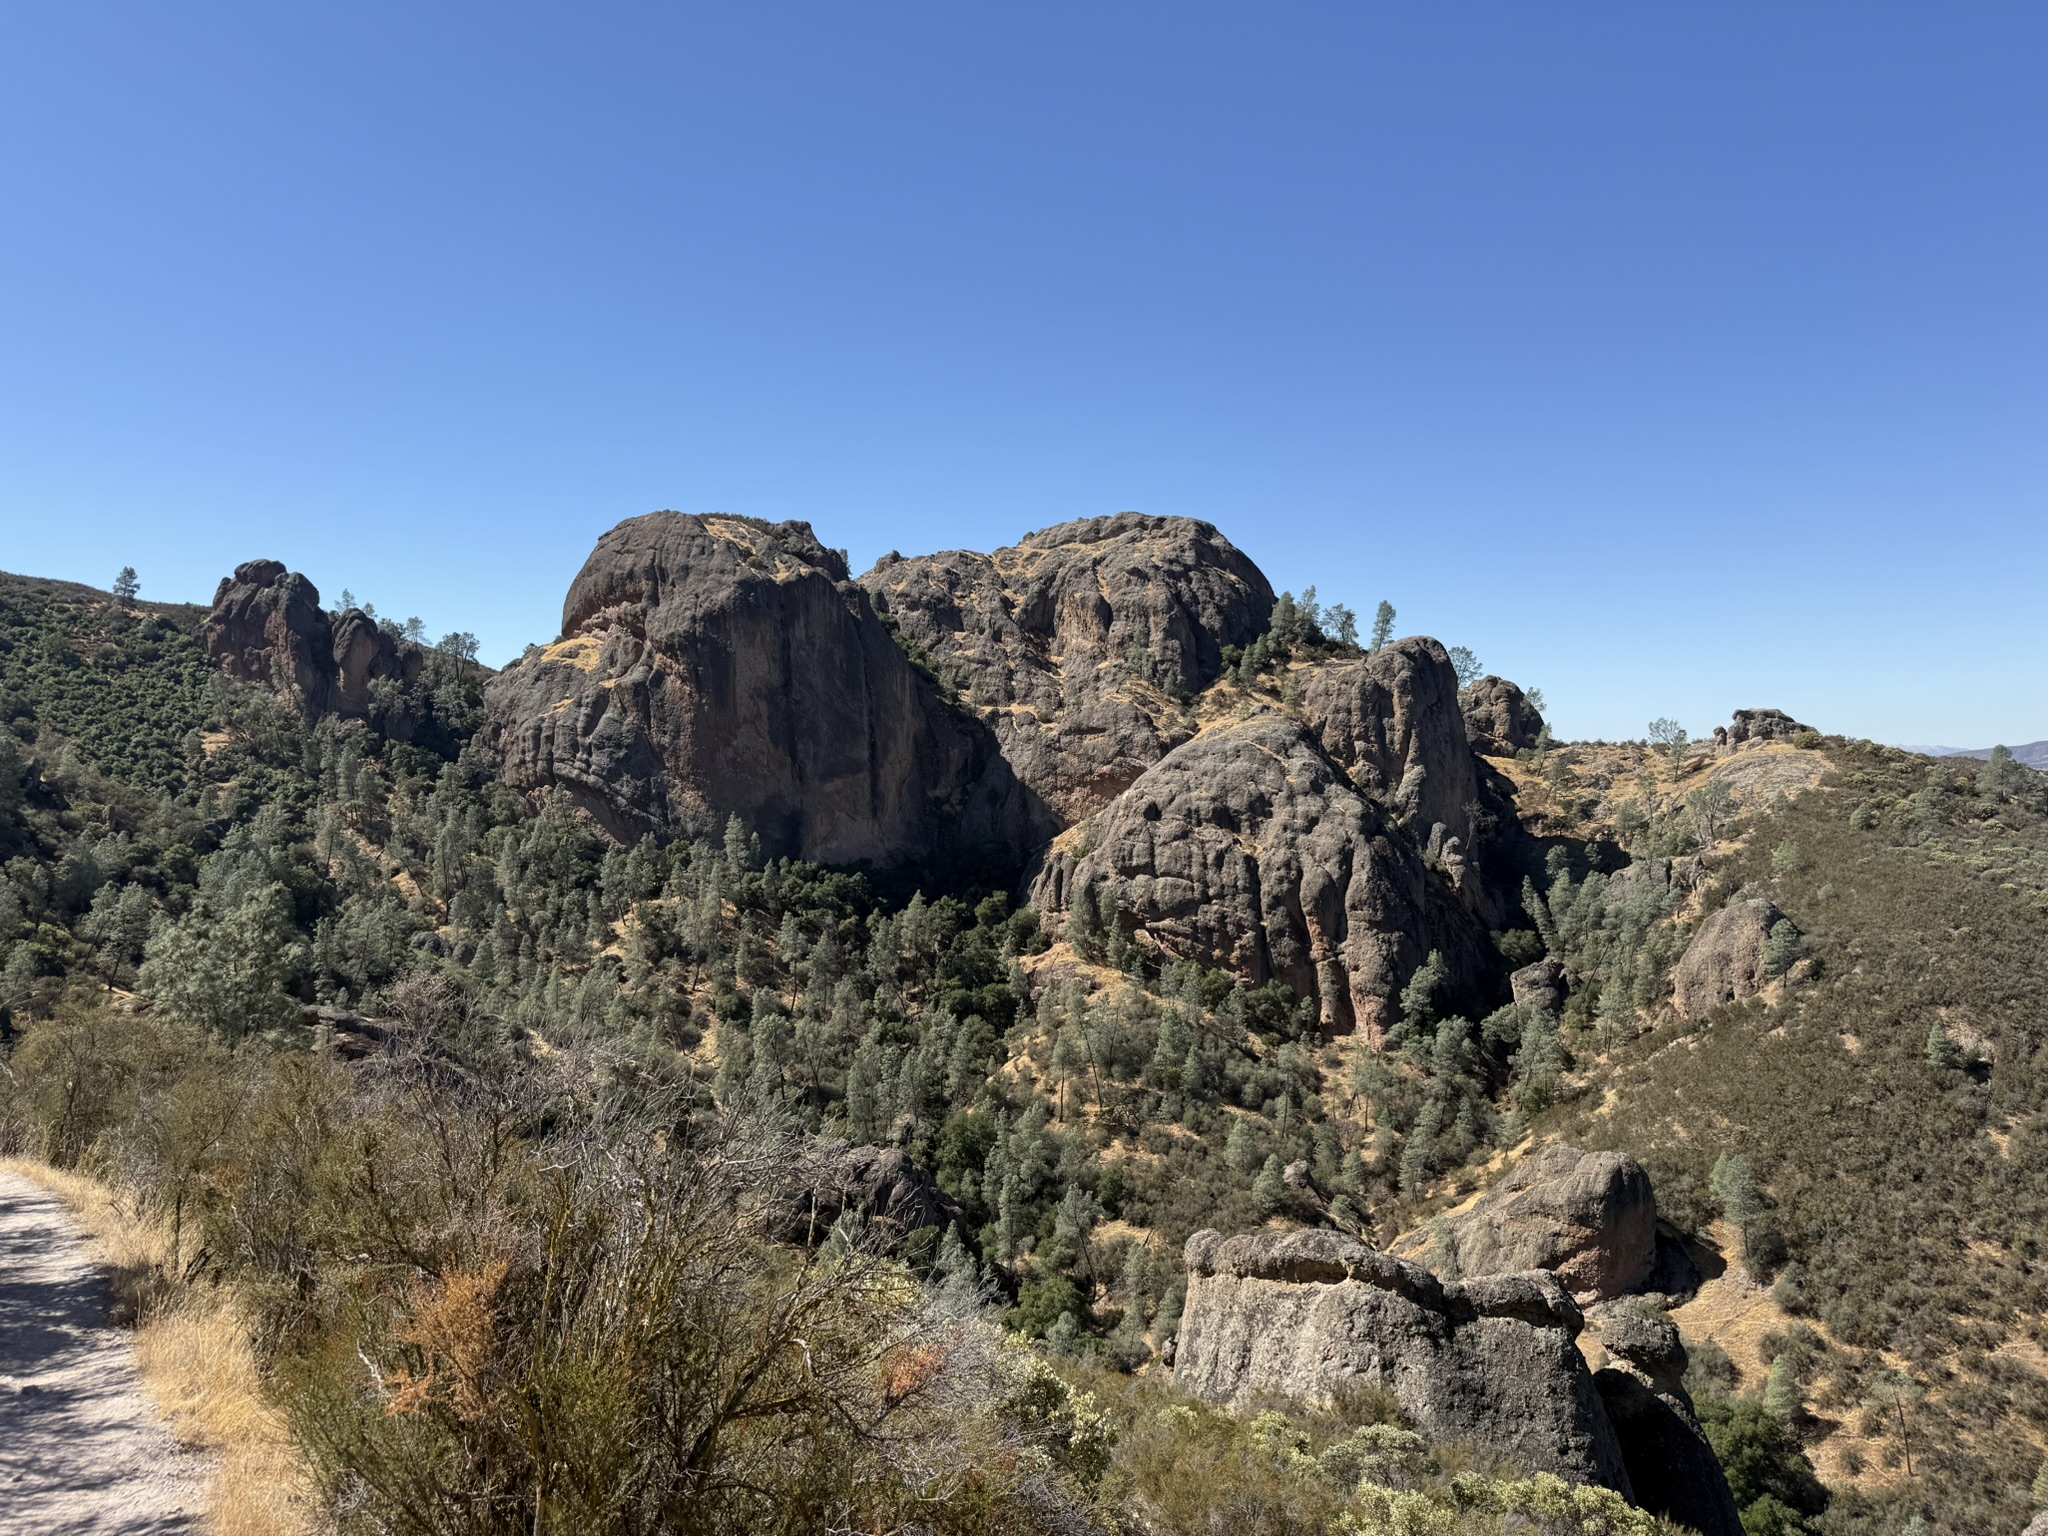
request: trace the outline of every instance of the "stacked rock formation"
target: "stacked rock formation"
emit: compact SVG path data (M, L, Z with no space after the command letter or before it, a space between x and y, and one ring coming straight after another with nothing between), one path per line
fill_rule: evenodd
M1052 824L1017 783L988 729L949 703L940 684L912 664L836 553L819 544L808 525L662 512L623 523L602 538L568 592L560 640L505 670L486 690L487 721L508 781L524 791L558 790L621 841L691 829L713 832L738 815L770 856L884 864L979 846L1025 847Z
M1609 1361L1593 1378L1618 1442L1638 1507L1666 1516L1703 1536L1742 1536L1743 1528L1727 1478L1703 1432L1682 1381L1689 1361L1676 1328L1669 1320L1634 1311L1608 1310L1597 1316L1596 1329Z
M1489 674L1465 688L1458 697L1467 732L1474 750L1488 756L1511 757L1519 750L1533 747L1541 736L1544 722L1523 691L1515 683Z
M1423 1268L1331 1232L1253 1233L1231 1238L1207 1230L1190 1237L1184 1254L1189 1284L1173 1362L1177 1381L1204 1400L1234 1406L1271 1394L1313 1403L1328 1402L1349 1382L1389 1390L1421 1431L1432 1440L1470 1442L1495 1450L1522 1468L1632 1494L1622 1450L1576 1340L1583 1316L1554 1276L1540 1272L1444 1284Z
M310 721L325 715L374 721L387 735L403 740L410 735L414 722L405 710L380 710L370 690L373 682L390 679L408 687L418 680L425 660L419 648L392 638L361 610L352 607L333 621L321 607L319 590L309 579L274 560L246 561L218 585L212 609L200 632L205 654L231 678L272 688Z

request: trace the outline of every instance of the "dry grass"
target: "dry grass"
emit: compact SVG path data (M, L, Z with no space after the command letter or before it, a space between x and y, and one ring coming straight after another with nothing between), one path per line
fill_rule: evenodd
M99 1179L25 1159L0 1159L0 1169L31 1179L62 1198L81 1227L91 1255L114 1276L118 1316L135 1322L137 1357L144 1388L180 1442L210 1453L214 1465L208 1487L208 1526L215 1536L301 1536L319 1529L305 1466L280 1417L265 1396L250 1337L232 1293L211 1285L181 1283L163 1271L169 1234L138 1202Z

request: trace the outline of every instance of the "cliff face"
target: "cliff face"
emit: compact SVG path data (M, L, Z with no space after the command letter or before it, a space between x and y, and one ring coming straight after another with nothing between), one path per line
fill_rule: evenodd
M1049 828L1020 789L985 726L949 706L938 686L912 665L836 554L819 544L808 526L663 512L623 523L602 538L568 592L560 640L505 670L486 692L487 726L515 788L561 790L619 839L717 827L734 814L759 836L766 853L833 863L889 863L986 844L1020 849Z
M1444 950L1455 979L1474 984L1486 966L1485 937L1379 805L1355 787L1304 724L1275 711L1206 731L1152 767L1095 818L1093 843L1072 836L1057 844L1031 887L1031 902L1049 915L1069 912L1077 901L1111 899L1126 924L1143 929L1164 952L1235 972L1256 984L1276 979L1317 1001L1325 1028L1342 1033L1360 1025L1375 1033L1394 1020L1399 989L1432 948Z
M1188 1288L1174 1364L1175 1379L1205 1401L1236 1405L1268 1394L1324 1403L1350 1382L1389 1390L1428 1439L1484 1445L1524 1469L1606 1487L1630 1497L1632 1490L1621 1447L1576 1342L1584 1319L1554 1278L1541 1272L1443 1284L1425 1270L1331 1232L1253 1233L1225 1239L1213 1231L1194 1234L1185 1247Z
M861 578L861 584L992 728L1018 776L1068 824L1105 804L1190 734L1185 702L1221 675L1223 647L1244 645L1266 630L1275 595L1263 573L1212 526L1190 519L1125 514L1058 525L990 555L950 552L909 559L890 556Z

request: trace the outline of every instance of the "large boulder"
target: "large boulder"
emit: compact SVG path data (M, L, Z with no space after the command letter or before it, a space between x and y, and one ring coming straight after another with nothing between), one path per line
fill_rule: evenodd
M1726 740L1729 745L1739 745L1750 741L1763 742L1791 739L1811 729L1781 710L1770 708L1739 709L1734 712L1731 725L1726 730Z
M1465 1211L1439 1219L1395 1243L1394 1252L1424 1260L1448 1276L1476 1276L1539 1270L1554 1274L1582 1305L1637 1291L1652 1275L1657 1256L1657 1208L1649 1177L1633 1159L1614 1152L1587 1152L1554 1143L1518 1161L1497 1184Z
M1482 808L1474 759L1460 710L1455 669L1441 644L1427 637L1408 637L1364 657L1312 669L1302 689L1301 714L1331 758L1347 770L1355 784L1375 796L1484 919L1497 924L1501 915L1470 862Z
M843 1214L854 1213L892 1249L911 1235L926 1228L947 1228L965 1218L962 1206L925 1170L898 1148L821 1141L810 1145L796 1161L786 1182L787 1196L772 1216L770 1229L780 1241L814 1243L823 1240Z
M245 562L218 584L212 610L202 625L200 640L205 653L230 678L271 688L310 721L325 712L334 673L334 639L330 620L321 606L319 590L309 579L272 559Z
M818 543L808 524L662 512L624 522L602 537L568 592L560 641L530 654L494 679L486 693L487 726L512 786L528 792L559 791L619 840L691 830L715 832L733 815L759 838L765 854L826 862L887 864L992 846L1017 850L1051 829L1020 790L986 728L950 706L938 684L913 664L835 552Z
M1125 513L1061 524L993 553L949 552L913 558L887 556L860 581L905 637L991 726L1016 774L1070 823L1106 803L1190 733L1184 702L1221 675L1223 647L1246 644L1266 630L1274 600L1273 589L1256 566L1207 522Z
M1703 1536L1743 1536L1743 1528L1727 1478L1703 1432L1683 1380L1688 1360L1677 1329L1669 1320L1632 1309L1611 1308L1594 1315L1594 1328L1608 1360L1593 1378L1619 1442L1637 1506L1665 1516Z
M1467 686L1458 697L1472 749L1488 756L1513 757L1517 751L1535 746L1545 723L1522 689L1509 680L1490 674Z
M1704 920L1673 970L1673 1003L1680 1017L1697 1020L1718 1007L1741 1002L1761 994L1769 979L1764 950L1772 927L1783 915L1768 901L1757 897L1731 901Z
M1623 1454L1577 1344L1583 1317L1555 1278L1543 1272L1444 1284L1426 1270L1332 1232L1254 1233L1228 1238L1207 1230L1190 1237L1185 1252L1188 1286L1173 1364L1179 1383L1207 1402L1242 1406L1269 1394L1326 1404L1351 1383L1390 1391L1425 1436L1487 1448L1529 1473L1546 1472L1632 1494Z
M333 670L328 703L329 711L344 718L370 719L381 712L378 700L372 690L373 683L389 681L407 688L418 681L426 659L418 647L397 640L360 609L350 608L334 623L332 649Z
M1485 933L1380 806L1356 788L1301 722L1270 710L1205 732L1171 752L1086 825L1056 842L1031 886L1032 903L1054 917L1087 899L1100 910L1107 895L1122 920L1167 955L1231 971L1254 985L1278 979L1317 1003L1325 1029L1339 1033L1362 1025L1374 1039L1396 1018L1399 991L1432 949L1444 951L1454 985L1468 991L1480 983L1488 963Z

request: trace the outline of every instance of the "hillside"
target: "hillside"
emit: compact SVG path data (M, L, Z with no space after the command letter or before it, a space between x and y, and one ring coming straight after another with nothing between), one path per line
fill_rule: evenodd
M301 1437L333 1488L372 1486L364 1527L440 1507L392 1468L502 1464L505 1508L528 1508L548 1474L484 1423L514 1378L453 1343L464 1296L535 1402L584 1390L513 1349L518 1329L657 1360L676 1345L553 1303L551 1285L676 1285L670 1239L729 1256L690 1274L734 1339L803 1313L847 1330L805 1410L867 1426L847 1440L777 1417L757 1472L797 1511L804 1457L853 1457L877 1510L907 1508L909 1462L1032 1446L1041 1482L948 1485L949 1529L1051 1529L1121 1509L1144 1530L1202 1529L1223 1504L1181 1508L1157 1471L1202 1443L1247 1486L1278 1476L1274 1436L1173 1397L1163 1362L1191 1299L1182 1251L1199 1232L1317 1231L1427 1255L1444 1216L1554 1142L1633 1158L1696 1273L1666 1297L1694 1358L1685 1381L1749 1526L1889 1533L1916 1512L1944 1531L2019 1530L2048 1437L2048 1302L2036 1269L2048 1170L2039 1067L2048 987L2048 781L2000 762L1926 761L1746 710L1712 742L1559 745L1514 683L1459 679L1443 646L1418 636L1359 646L1350 616L1280 593L1212 527L1130 514L1050 529L996 554L891 558L857 581L806 525L655 515L608 534L568 592L561 634L497 676L320 596L276 561L241 566L210 610L168 611L17 577L0 582L0 1021L10 1055L0 1139L55 1160L123 1169L172 1201L215 1278L248 1296ZM1435 1410L1373 1399L1349 1420L1281 1415L1324 1481L1266 1488L1262 1530L1345 1506L1353 1441ZM1027 1369L951 1328L976 1294L1040 1350ZM1383 1486L1444 1501L1458 1455L1416 1439ZM793 1235L830 1229L861 1265L814 1276ZM1628 1328L1602 1293L1585 1350L1621 1352ZM693 1486L683 1465L644 1469L648 1508ZM399 1362L412 1388L365 1386L357 1358ZM631 1233L629 1273L608 1271L604 1232ZM677 1404L610 1396L605 1413L680 1413ZM862 1332L905 1350L876 1378ZM562 1496L563 1520L619 1518Z

